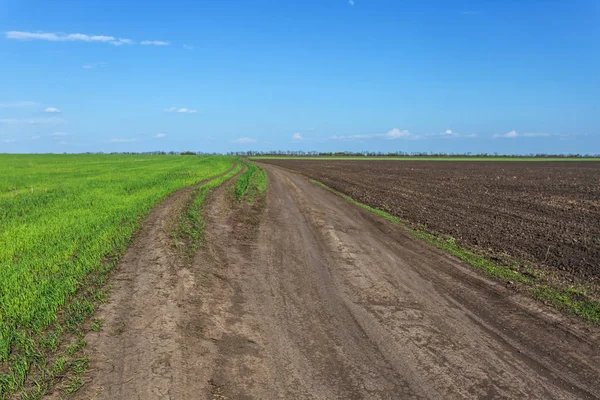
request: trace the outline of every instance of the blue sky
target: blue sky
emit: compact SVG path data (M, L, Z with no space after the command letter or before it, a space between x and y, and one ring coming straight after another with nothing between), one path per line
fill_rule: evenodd
M310 0L130 1L0 0L0 152L55 152L188 150L213 152L280 149L334 151L338 150L530 153L600 153L600 0L439 1L421 0Z

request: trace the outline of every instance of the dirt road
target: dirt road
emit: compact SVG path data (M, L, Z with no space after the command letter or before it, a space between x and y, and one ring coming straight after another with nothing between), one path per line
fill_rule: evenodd
M269 190L264 211L248 206L231 210L225 186L214 192L209 203L206 244L191 261L180 257L170 244L168 227L178 201L167 201L154 211L115 273L112 300L99 312L105 323L100 332L88 334L88 350L92 358L88 381L75 398L130 399L380 399L538 398L543 399L600 398L600 333L595 330L558 315L496 283L490 282L456 260L406 236L399 227L382 220L286 170L266 165L269 177Z

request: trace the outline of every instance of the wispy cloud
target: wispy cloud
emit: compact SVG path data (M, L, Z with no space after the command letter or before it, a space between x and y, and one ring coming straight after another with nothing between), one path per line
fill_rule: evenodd
M155 40L149 41L151 40L146 40L139 43L142 45L161 46L168 46L170 43L166 41Z
M138 139L120 138L114 138L109 140L110 143L129 143L134 142Z
M67 123L65 119L58 117L49 117L45 118L28 118L24 119L8 118L0 118L0 124L7 125L36 125L40 124L41 125L46 124L50 125L61 124Z
M152 137L156 138L165 138L167 135L163 133L158 133Z
M46 124L50 125L59 124L63 124L67 122L65 119L58 117L48 117L44 118L34 118L22 120L19 120L18 123L26 123L30 125Z
M542 132L540 133L524 133L523 136L526 137L547 137L552 136L552 135L548 133L544 133Z
M475 134L463 134L455 132L451 129L447 129L446 131L440 134L436 134L430 135L427 136L439 137L447 139L454 138L474 138L478 136Z
M293 134L292 135L292 140L296 141L300 141L304 140L304 138L301 133L297 132Z
M165 109L165 112L188 113L197 113L198 111L194 109L182 108L172 107L170 108Z
M521 134L518 133L514 130L511 131L504 134L496 134L492 136L495 138L559 138L564 139L576 137L582 135L576 134L566 133L568 134L560 133L536 132L529 132Z
M18 40L40 40L57 42L74 41L97 42L109 42L117 40L115 37L103 35L90 35L77 33L73 34L45 33L41 33L17 31L9 31L5 33L6 38Z
M5 33L5 37L9 39L25 41L32 41L37 40L55 42L91 42L108 43L115 46L132 45L137 43L132 39L116 37L111 35L93 35L77 33L67 34L63 33L45 32L10 31L9 31ZM164 46L169 45L169 42L157 40L146 40L139 43L145 45Z
M31 139L33 140L37 140L41 138L41 136L37 135L36 136L32 136Z
M87 69L91 69L105 66L108 63L104 62L96 62L98 63L93 63L87 64L82 66L82 68Z
M38 103L37 102L29 101L16 101L18 102L8 103L4 103L0 104L0 108L23 108L30 107L38 105Z
M44 112L49 113L61 113L61 110L57 108L53 107L47 107L44 111Z
M119 38L110 42L113 45L117 46L128 45L132 45L136 42L130 39Z
M184 44L183 47L183 48L188 50L192 50L195 48L191 45Z
M503 134L496 134L492 137L497 138L515 138L519 136L519 134L514 130L513 130Z
M13 143L17 141L14 139L2 139L4 140L0 140L0 142L5 143Z
M243 137L234 140L231 142L244 144L253 143L254 143L258 140L251 138L247 137Z
M65 132L55 132L51 134L51 136L60 137L68 136L69 134Z
M475 15L479 14L479 11L469 10L465 10L461 12L461 14L466 15Z
M336 140L346 140L350 141L355 140L360 140L380 138L387 139L416 139L420 136L414 135L407 130L403 130L395 128L386 133L378 134L359 134L343 136L334 136L329 139Z
M354 0L348 0L348 4L351 6L354 6L355 4Z

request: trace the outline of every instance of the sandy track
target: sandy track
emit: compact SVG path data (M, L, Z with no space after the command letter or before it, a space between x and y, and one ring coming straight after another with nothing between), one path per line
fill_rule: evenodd
M149 242L135 242L132 255L117 270L112 298L100 315L106 319L101 333L88 335L93 367L79 398L135 399L170 398L174 399L365 398L371 399L450 398L600 398L600 337L597 329L588 328L544 309L498 284L486 280L456 260L406 236L400 228L351 205L300 176L273 166L265 166L271 183L260 227L255 233L253 220L243 217L248 209L230 210L222 187L210 199L206 246L188 263L156 247L167 246L164 229L154 225ZM168 205L165 212L157 221L168 220Z

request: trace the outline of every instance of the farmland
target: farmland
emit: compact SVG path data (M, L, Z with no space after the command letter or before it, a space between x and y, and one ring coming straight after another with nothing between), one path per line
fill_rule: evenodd
M416 230L435 234L472 250L495 262L503 263L520 272L533 273L527 266L539 266L546 275L555 277L567 284L597 285L600 279L600 162L521 162L383 161L269 159L263 161L298 171L362 203L400 218Z
M23 383L33 359L40 360L44 346L55 350L59 338L56 334L71 322L68 317L61 321L57 319L58 313L81 287L90 274L110 269L127 246L132 235L145 215L164 197L181 188L222 175L232 168L233 157L221 157L72 155L1 155L0 163L0 260L0 391L12 391ZM88 315L94 309L93 303L79 304ZM47 327L52 327L51 337L41 334Z
M0 398L160 398L275 398L390 398L397 394L422 398L484 397L527 398L593 398L600 394L597 366L599 327L531 300L530 293L514 292L517 283L554 299L565 299L591 322L600 314L581 286L560 288L571 292L541 291L537 265L574 282L591 282L597 277L594 265L594 247L570 247L569 234L584 242L598 232L586 222L597 217L597 163L529 163L270 160L259 164L228 157L169 156L0 156L5 173L1 186L2 234L1 307L4 352L0 364ZM539 259L533 240L508 240L512 237L542 237L562 250ZM478 264L484 272L499 271L500 284L471 269ZM429 245L433 244L457 256L453 258ZM578 269L560 268L559 260ZM289 170L301 171L321 184ZM493 269L505 260L508 269ZM407 234L404 223L419 235ZM486 220L490 213L501 217Z

